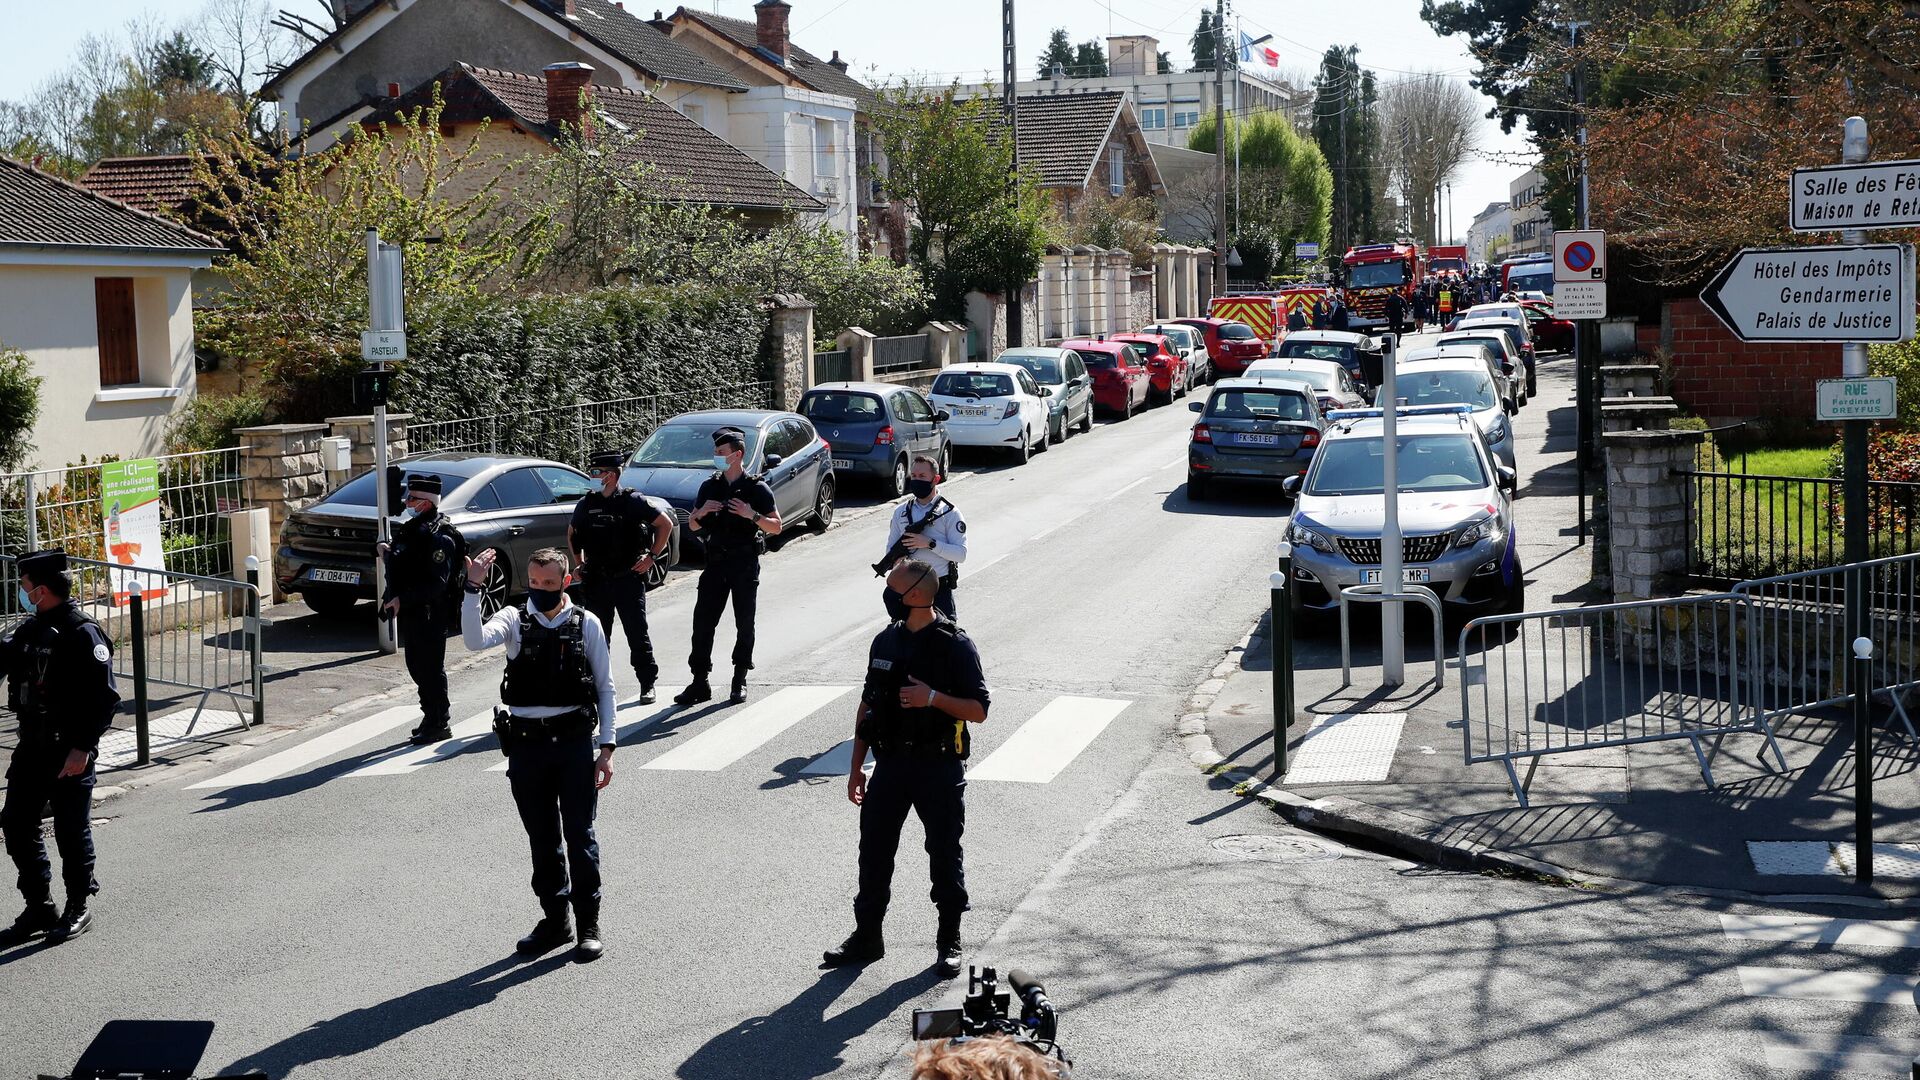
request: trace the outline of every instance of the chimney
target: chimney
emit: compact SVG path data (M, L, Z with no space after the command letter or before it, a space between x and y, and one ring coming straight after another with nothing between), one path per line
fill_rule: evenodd
M760 0L755 5L757 44L775 57L783 67L789 63L789 32L788 28L791 5L782 0Z
M400 85L398 82L389 82L387 85L387 97L395 99L401 97Z
M578 62L548 64L543 71L546 82L546 104L549 123L558 128L563 124L572 126L581 140L592 138L590 115L582 111L582 95L589 93L591 76L595 69L590 65Z
M1056 61L1051 68L1052 89L1056 91L1060 90L1060 85L1065 75L1065 69L1063 63Z
M840 57L837 49L833 51L831 59L828 61L829 65L844 73L848 70L849 64Z

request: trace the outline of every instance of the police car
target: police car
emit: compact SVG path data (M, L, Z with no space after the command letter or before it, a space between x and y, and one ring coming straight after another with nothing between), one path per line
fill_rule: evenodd
M1519 561L1514 507L1515 471L1497 461L1469 406L1406 407L1397 411L1397 480L1405 582L1430 587L1449 607L1477 614L1525 609L1523 571ZM1380 583L1384 502L1384 443L1380 409L1334 411L1308 473L1285 480L1282 487L1297 498L1286 536L1292 547L1292 578L1289 591L1296 613L1337 610L1340 592L1345 586Z

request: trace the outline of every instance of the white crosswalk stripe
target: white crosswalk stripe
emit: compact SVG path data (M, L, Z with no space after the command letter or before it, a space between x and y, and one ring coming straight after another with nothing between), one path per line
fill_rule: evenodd
M282 777L393 729L417 721L421 714L416 706L396 706L329 730L298 745L214 778L187 786L189 790L227 788L262 783Z
M1920 949L1920 922L1895 922L1813 917L1721 914L1720 920L1724 934L1730 939L1894 948Z
M350 777L396 775L414 772L431 764L457 756L481 742L491 733L493 711L489 709L452 725L450 738L428 745L413 747L381 759L344 775Z
M844 776L850 773L853 741L849 739L839 743L825 753L813 759L799 773L803 776ZM875 765L870 755L862 770L870 773Z
M719 771L739 760L811 714L851 691L852 686L789 686L739 708L711 727L643 765L643 769L677 771Z
M1920 1055L1920 1040L1835 1035L1822 1033L1762 1032L1760 1037L1767 1064L1771 1068L1787 1072L1842 1072L1894 1077L1908 1076L1916 1057Z
M657 723L678 710L671 699L682 691L684 686L657 686L655 704L642 706L634 702L616 707L622 714L616 718L616 746L628 737ZM509 763L503 759L491 765L487 772L505 772ZM636 716L633 710L641 710Z
M1066 768L1131 702L1124 700L1063 696L1053 699L967 774L969 780L1048 783Z
M1912 976L1892 976L1870 971L1834 971L1813 969L1739 966L1738 973L1743 991L1750 996L1780 997L1793 999L1895 1004L1911 1002L1920 979Z
M1768 1068L1787 1073L1835 1073L1905 1077L1920 1057L1920 1040L1838 1033L1822 1028L1806 1032L1767 1030L1756 1032ZM1735 942L1808 947L1808 955L1845 956L1836 949L1853 948L1920 950L1920 922L1831 918L1812 916L1721 913L1719 920L1724 938ZM1889 974L1869 967L1835 968L1741 965L1735 969L1743 993L1749 996L1812 1003L1908 1005L1920 990L1920 978L1905 974ZM1768 959L1782 959L1780 949L1768 953Z

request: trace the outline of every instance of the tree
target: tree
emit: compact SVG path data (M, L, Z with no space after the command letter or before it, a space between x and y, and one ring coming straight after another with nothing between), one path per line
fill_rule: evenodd
M1229 208L1231 245L1241 253L1244 277L1261 280L1292 267L1293 244L1301 242L1323 243L1327 237L1334 194L1334 176L1317 145L1299 133L1284 113L1260 110L1243 118L1229 117L1226 137L1229 148L1238 143L1240 159L1239 203ZM1189 148L1211 152L1215 139L1214 117L1207 114L1189 135ZM1189 183L1181 188L1182 199L1211 201L1213 191ZM1213 221L1211 206L1181 206L1187 220Z
M279 25L273 0L209 0L193 30L195 41L204 49L217 76L215 82L239 113L247 116L257 136L265 136L278 122L271 112L257 107L257 93L267 77L291 60L300 38Z
M1109 74L1108 62L1103 45L1097 40L1089 40L1078 45L1075 50L1074 61L1068 70L1075 78L1103 78Z
M1060 67L1069 77L1076 74L1073 67L1075 60L1074 48L1070 42L1065 28L1056 28L1051 32L1046 49L1038 59L1038 77L1042 79L1052 79L1055 66Z
M1381 99L1382 124L1388 134L1386 145L1390 182L1409 220L1413 235L1428 245L1442 241L1436 211L1435 195L1476 149L1480 113L1475 95L1466 86L1433 72L1407 76L1386 84Z
M0 469L12 472L28 464L34 450L31 436L40 412L39 390L44 379L34 374L32 362L23 352L0 343Z
M1378 95L1373 71L1362 70L1356 60L1357 46L1329 47L1314 80L1315 93L1312 134L1333 172L1335 183L1332 240L1337 248L1379 239L1384 223L1377 219L1378 193L1384 185L1383 164L1380 158L1380 127L1375 107Z
M1161 213L1153 198L1147 195L1127 195L1114 197L1099 193L1090 193L1075 200L1052 229L1059 244L1078 246L1086 245L1129 251L1136 266L1151 266L1153 245L1161 240Z
M1156 73L1161 74L1169 74L1174 73L1174 66L1169 53L1163 51L1157 53Z
M1212 72L1215 68L1215 58L1218 52L1218 27L1215 20L1214 13L1203 8L1198 25L1191 39L1191 53L1193 64L1191 71L1202 72Z

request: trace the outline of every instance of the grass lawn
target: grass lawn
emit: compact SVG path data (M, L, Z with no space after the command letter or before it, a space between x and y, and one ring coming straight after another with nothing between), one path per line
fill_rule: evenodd
M1700 469L1723 475L1696 481L1694 548L1699 571L1709 576L1737 580L1839 564L1844 546L1840 487L1830 479L1831 450L1825 447L1760 450ZM1907 506L1906 489L1875 491L1875 530L1868 538L1872 558L1912 551L1915 536L1903 526L1920 507ZM1800 479L1790 480L1740 480L1740 474Z

